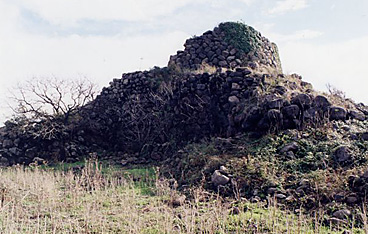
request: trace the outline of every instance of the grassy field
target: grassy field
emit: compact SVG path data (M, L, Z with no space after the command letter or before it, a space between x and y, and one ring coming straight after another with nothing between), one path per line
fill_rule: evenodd
M135 169L123 170L115 167L104 167L95 160L88 160L85 165L59 166L54 168L37 166L29 167L17 166L0 170L0 233L176 233L341 233L345 230L355 233L364 233L363 229L357 229L348 223L344 228L340 225L323 225L324 217L322 212L317 212L311 217L284 211L271 198L267 202L251 203L246 200L223 199L200 188L189 188L184 192L177 192L175 181L157 178L157 168Z

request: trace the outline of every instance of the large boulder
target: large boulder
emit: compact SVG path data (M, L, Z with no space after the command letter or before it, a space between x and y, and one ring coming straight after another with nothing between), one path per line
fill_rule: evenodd
M294 105L287 106L282 109L282 113L285 119L286 118L291 119L295 119L299 118L300 113L300 109L299 106L294 104Z
M361 120L359 121L364 121L366 118L365 114L362 112L358 110L350 110L348 113L348 118L352 119Z
M346 120L347 114L346 110L344 108L336 106L331 106L329 110L330 121L331 120Z
M314 98L313 103L312 105L316 108L318 109L322 109L323 111L327 111L330 106L331 106L331 103L325 96L319 95Z
M311 104L312 104L312 100L310 96L306 94L302 93L297 95L291 99L291 103L297 105L303 110L310 108Z

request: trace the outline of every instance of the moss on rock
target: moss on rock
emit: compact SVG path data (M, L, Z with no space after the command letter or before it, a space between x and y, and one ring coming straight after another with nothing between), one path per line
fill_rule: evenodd
M224 32L225 34L225 41L236 48L241 52L246 54L257 49L258 48L262 45L261 40L261 36L259 32L258 32L253 28L249 26L239 22L224 22L226 23L221 23L219 26L220 30Z

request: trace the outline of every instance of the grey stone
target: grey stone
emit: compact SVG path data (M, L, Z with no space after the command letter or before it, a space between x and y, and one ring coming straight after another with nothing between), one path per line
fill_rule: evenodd
M21 141L22 140L18 138L14 140L14 144L17 148L18 147Z
M238 51L234 48L230 50L230 55L235 55L237 52Z
M9 149L9 152L15 156L20 156L21 152L20 149L17 148L17 147L13 147Z
M346 110L344 108L336 106L332 106L331 108L330 106L329 112L330 120L346 120L347 114Z
M232 83L232 88L233 90L237 90L241 89L240 85L237 83Z
M300 114L300 110L299 106L294 104L294 105L287 106L282 109L282 113L284 117L290 119L294 119L298 118Z
M227 67L228 65L229 64L225 61L223 60L221 61L217 64L221 67Z
M219 170L217 170L212 174L211 178L211 182L216 186L224 185L228 183L230 179L230 178L222 174L221 173Z
M120 162L122 166L126 166L128 163L128 161L124 159L122 159L121 162Z
M227 175L229 173L228 169L224 166L220 166L220 171L219 169L220 173Z
M302 93L297 95L291 99L291 103L299 106L302 110L306 110L306 109L310 108L311 104L312 104L312 100L310 96L306 94Z
M231 62L230 63L230 67L233 68L234 68L238 65L237 62L233 61Z
M229 56L230 52L229 54L229 51L225 50L223 51L222 52L222 56L226 57Z
M36 149L34 148L30 148L26 150L25 153L25 157L31 159L35 157L36 155Z
M7 158L3 157L0 156L0 167L5 167L9 166L9 162Z
M227 56L227 61L230 62L234 60L235 60L235 56L229 56L228 58Z
M340 146L335 149L333 154L334 156L334 160L338 163L345 163L351 160L352 158L349 148L346 146Z
M281 85L277 86L274 88L275 92L282 95L286 93L287 92L287 88L286 88L283 86L279 86Z
M344 194L335 194L333 197L335 201L340 202L342 202L345 198Z
M327 111L329 106L331 106L331 104L329 100L324 96L320 95L319 95L315 97L313 101L313 106L317 108L317 109L321 109L325 111Z
M266 193L271 195L277 192L278 190L278 189L274 187L271 187L267 189Z
M295 152L299 149L299 146L297 142L292 142L288 144L283 147L280 151L280 153L285 153L290 151Z
M344 220L349 218L351 214L350 210L346 209L342 209L342 210L335 211L332 215L334 217L339 219Z
M351 195L346 198L346 202L349 204L354 204L358 202L358 198L354 195Z
M33 162L38 164L39 165L44 164L46 161L42 158L38 157L34 157L36 158L33 158L32 162L33 160Z
M10 148L14 145L12 140L8 139L5 139L2 144L3 147L6 148Z
M278 194L274 196L278 199L286 199L287 196L283 194Z
M362 121L364 121L366 118L365 114L363 112L354 110L350 110L348 114L348 115L350 118Z
M228 99L229 102L235 104L240 102L238 101L240 101L238 97L234 96L230 96Z

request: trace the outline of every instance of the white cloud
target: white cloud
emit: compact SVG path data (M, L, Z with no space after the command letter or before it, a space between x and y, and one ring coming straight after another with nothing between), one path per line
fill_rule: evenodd
M303 30L299 30L291 34L289 34L283 35L285 34L270 33L269 36L274 40L278 42L291 41L305 40L318 38L319 37L323 35L323 32L318 31L314 30L307 29Z
M248 5L250 5L256 0L238 0Z
M275 7L268 10L268 13L271 14L283 14L290 11L294 11L302 9L307 7L307 0L283 0L275 2L277 3Z
M116 0L55 0L52 1L46 0L19 0L19 5L37 14L45 20L58 25L73 25L79 20L83 19L104 20L114 20L137 21L147 21L158 16L164 16L171 13L175 10L192 2L197 2L194 0L181 0L177 1L167 0Z
M284 72L291 73L297 73L302 75L306 81L311 82L318 90L324 90L327 82L346 92L347 96L359 102L368 103L367 89L368 85L368 75L367 71L368 57L367 58L368 51L367 36L344 42L319 45L303 42L298 42L280 43L279 46Z
M298 41L303 40L308 40L317 38L323 35L324 33L320 31L309 29L307 29L299 30L289 34L285 34L277 33L275 31L275 24L273 23L267 23L257 22L255 25L257 29L259 29L262 33L263 34L272 41L279 43L282 42Z

